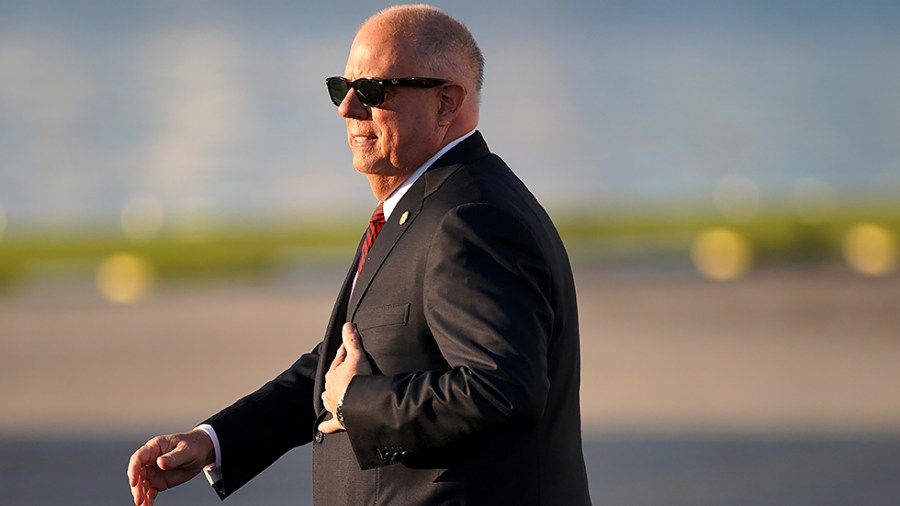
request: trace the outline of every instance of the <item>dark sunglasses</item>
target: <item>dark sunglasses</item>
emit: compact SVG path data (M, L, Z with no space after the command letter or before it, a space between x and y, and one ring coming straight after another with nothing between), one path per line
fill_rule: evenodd
M387 79L365 78L350 81L342 77L330 77L325 80L332 101L336 106L340 105L351 88L355 91L356 96L363 105L370 107L379 106L384 100L384 92L385 86L397 86L427 88L433 88L449 82L448 80L436 78L408 77Z

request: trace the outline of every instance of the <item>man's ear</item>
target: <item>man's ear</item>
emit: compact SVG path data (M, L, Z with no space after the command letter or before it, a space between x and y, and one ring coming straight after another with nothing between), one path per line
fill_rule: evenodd
M449 83L441 86L440 93L440 104L438 112L438 123L442 125L450 124L459 112L468 93L462 85L454 83Z

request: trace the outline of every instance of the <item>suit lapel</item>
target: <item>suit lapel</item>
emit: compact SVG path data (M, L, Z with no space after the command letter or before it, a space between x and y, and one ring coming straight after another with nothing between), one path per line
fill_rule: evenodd
M348 307L348 320L352 320L365 293L374 277L381 268L388 255L406 231L412 224L422 209L424 199L436 191L453 172L463 164L488 155L490 152L480 133L475 133L439 158L405 194L392 213L371 249L369 257L356 282Z
M361 299L368 288L374 276L379 270L390 252L421 211L423 186L419 180L410 188L398 204L385 224L369 253L369 257L358 277L348 306L348 319L352 321Z
M317 413L324 414L321 395L324 390L324 376L331 364L342 341L341 330L344 323L353 319L360 302L376 274L381 268L388 255L422 210L424 199L439 189L442 184L462 165L491 154L480 133L477 132L436 161L408 191L400 201L379 235L373 247L354 288L353 284L360 253L361 239L331 314L321 351L317 372L313 400Z

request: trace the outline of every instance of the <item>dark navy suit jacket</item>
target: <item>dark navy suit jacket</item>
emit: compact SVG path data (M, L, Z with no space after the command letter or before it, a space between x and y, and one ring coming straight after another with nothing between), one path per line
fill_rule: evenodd
M578 321L574 283L566 251L550 219L531 193L476 132L436 161L407 191L383 228L351 293L354 268L349 271L333 310L324 340L271 382L208 420L220 439L223 478L215 487L223 499L292 448L312 441L314 498L316 505L466 504L471 505L590 505L581 438L579 398L580 367ZM355 323L375 374L354 377L345 395L343 410L347 431L326 436L315 429L327 415L321 400L325 374L341 342L341 325L347 320Z

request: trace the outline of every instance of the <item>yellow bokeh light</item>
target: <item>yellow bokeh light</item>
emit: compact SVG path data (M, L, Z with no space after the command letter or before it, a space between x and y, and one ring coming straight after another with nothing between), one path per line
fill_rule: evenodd
M752 263L753 254L752 247L749 241L741 235L729 229L716 227L703 230L694 239L691 250L691 256L696 269L705 277L719 281L726 281L736 279L744 275L749 269Z
M883 276L894 270L897 264L897 241L895 235L889 230L879 225L868 223L861 223L853 227L845 236L843 242L843 248L844 256L849 266L860 273L869 276Z
M98 269L96 279L97 287L101 295L110 302L121 304L131 304L144 297L152 290L155 278L152 266L145 260L132 254L118 253L105 258L101 263Z

